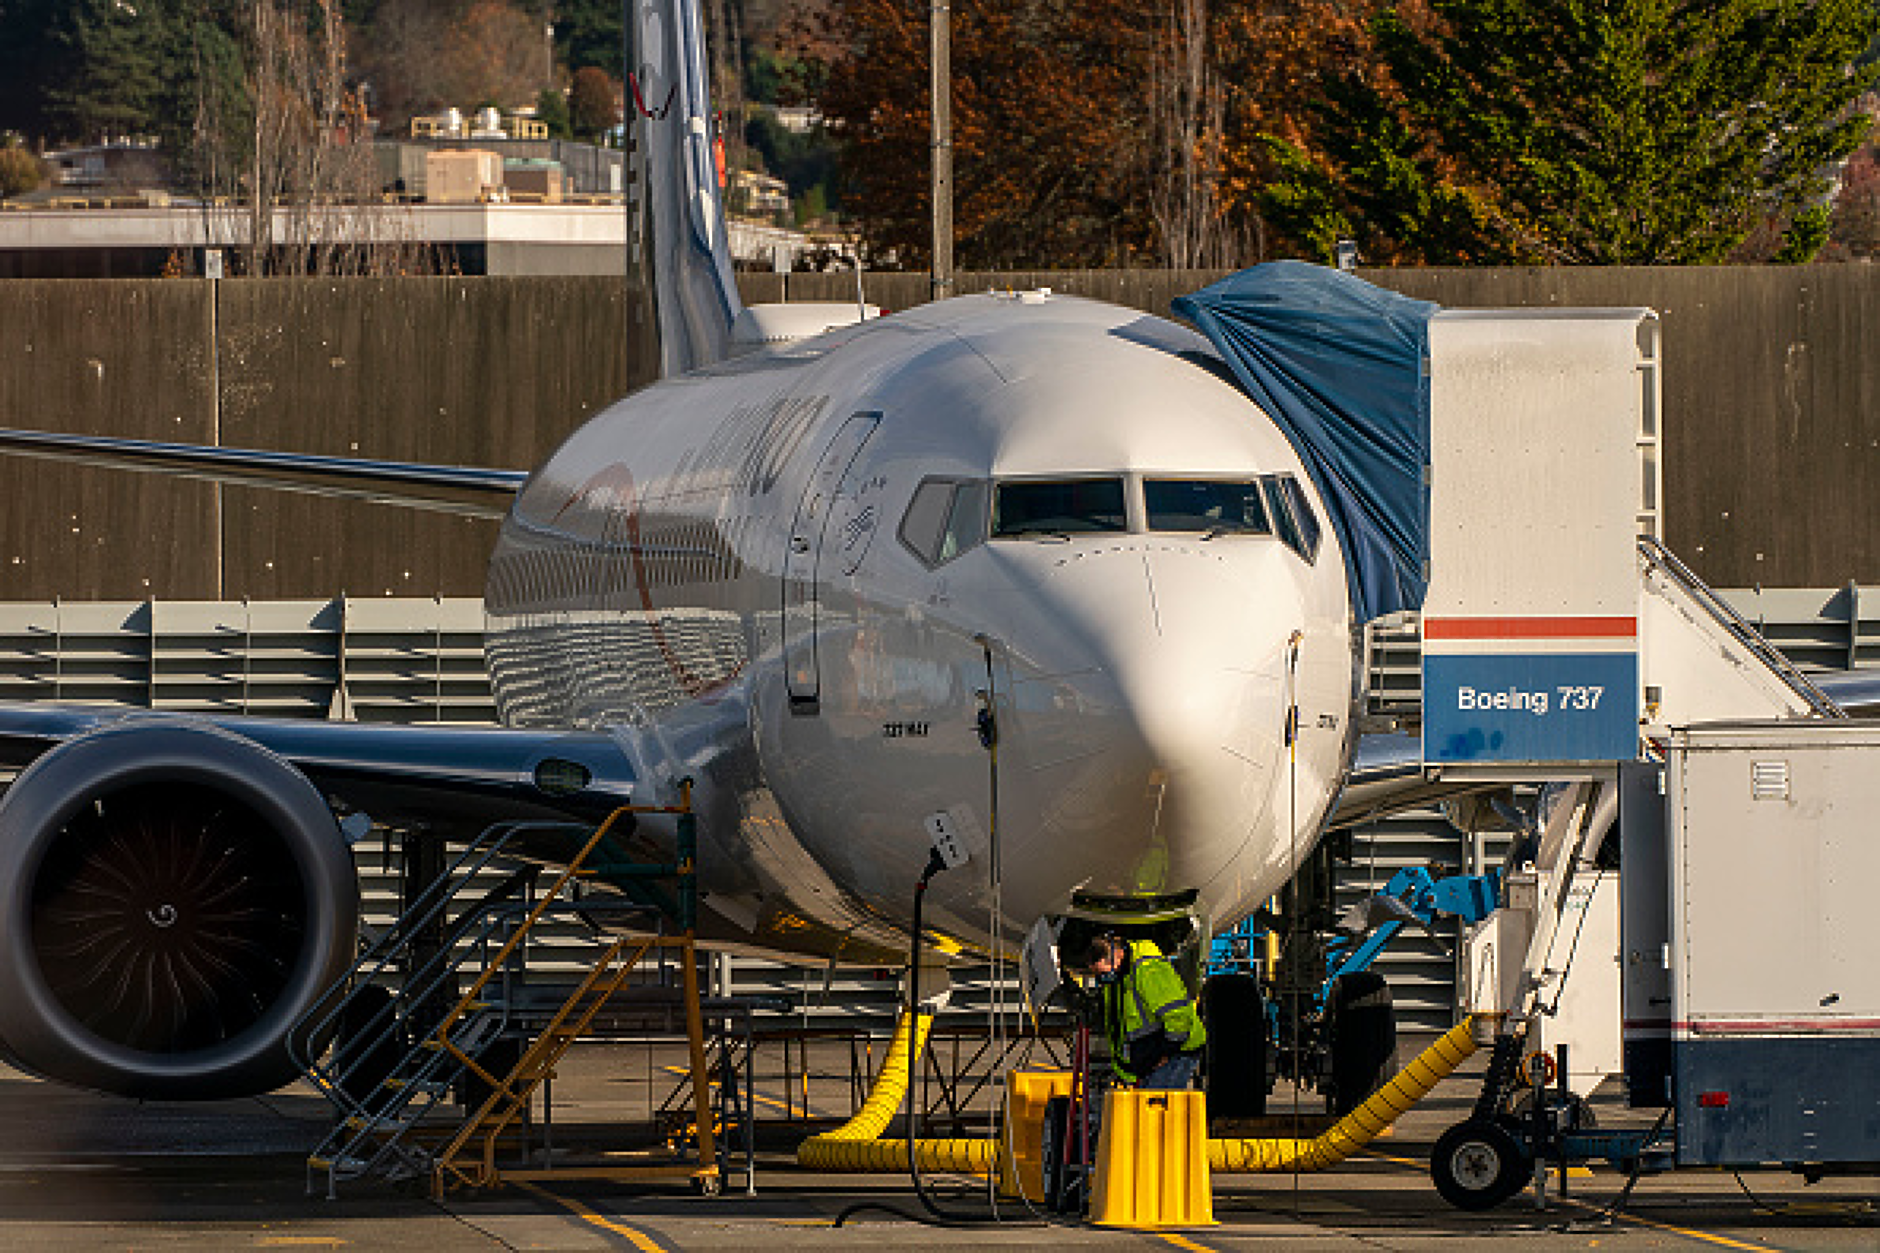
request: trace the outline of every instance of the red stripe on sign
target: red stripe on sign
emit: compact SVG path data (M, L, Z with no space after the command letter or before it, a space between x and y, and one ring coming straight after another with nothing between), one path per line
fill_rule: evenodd
M1496 617L1424 619L1423 634L1426 639L1629 638L1637 636L1637 618L1632 616L1582 616L1578 617Z

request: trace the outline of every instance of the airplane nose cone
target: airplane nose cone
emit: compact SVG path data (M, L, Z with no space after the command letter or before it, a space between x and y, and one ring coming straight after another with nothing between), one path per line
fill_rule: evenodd
M1067 555L1039 586L1041 606L1066 629L1048 655L1065 660L1061 670L1033 672L1014 694L1014 753L1040 793L1078 798L1037 817L1038 846L1081 849L1090 892L1134 894L1201 888L1228 869L1256 829L1272 826L1276 776L1283 767L1287 640L1300 620L1299 607L1266 564L1276 547L1213 541L1140 542Z

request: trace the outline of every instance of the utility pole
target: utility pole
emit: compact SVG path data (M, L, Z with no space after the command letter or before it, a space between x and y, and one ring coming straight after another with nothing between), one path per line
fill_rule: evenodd
M954 295L953 251L952 146L950 79L950 0L933 0L930 15L930 36L932 127L932 192L933 221L931 297L936 301Z

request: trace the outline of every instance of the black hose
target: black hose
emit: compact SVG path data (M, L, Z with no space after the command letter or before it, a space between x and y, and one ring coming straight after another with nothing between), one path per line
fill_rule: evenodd
M1043 1226L1049 1224L1033 1219L1007 1219L998 1214L995 1200L991 1216L957 1215L943 1210L927 1193L919 1170L916 1146L919 1117L919 1101L916 1091L920 1050L912 1045L919 1034L918 1017L920 1012L919 975L923 931L922 920L924 895L931 877L947 867L936 849L932 854L917 884L913 899L909 978L909 1013L915 1016L910 1025L908 1057L907 1118L906 1139L909 1174L915 1194L926 1213L914 1213L877 1201L864 1201L851 1204L839 1213L832 1226L841 1227L852 1214L872 1209L879 1210L928 1225L951 1228L976 1228L986 1226Z

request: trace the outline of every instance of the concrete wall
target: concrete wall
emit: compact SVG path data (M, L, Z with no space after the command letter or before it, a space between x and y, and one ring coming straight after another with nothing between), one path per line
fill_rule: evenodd
M129 281L48 281L0 282L0 425L198 443L215 441L213 315L206 284ZM216 491L210 486L32 460L0 459L0 599L188 597L215 596L218 555Z
M133 281L14 281L0 284L0 425L396 460L502 467L531 467L585 419L638 383L624 350L628 303L619 279L410 279L393 280ZM389 507L0 457L0 511L4 511L0 599L261 598L338 595L479 595L496 524Z
M478 278L474 279L0 282L0 425L456 464L529 467L597 409L647 378L647 353L624 350L632 307L618 278ZM1543 304L1651 306L1664 316L1667 538L1713 585L1814 586L1880 582L1880 378L1869 345L1880 341L1880 277L1871 266L1790 268L1451 270L1366 271L1372 281L1454 307ZM478 595L494 525L388 508L0 458L0 599L215 598L359 595ZM1166 314L1169 301L1218 275L1127 271L960 276L958 291L1048 286ZM747 300L855 298L854 274L742 276ZM928 299L924 274L867 274L865 298L893 311Z

